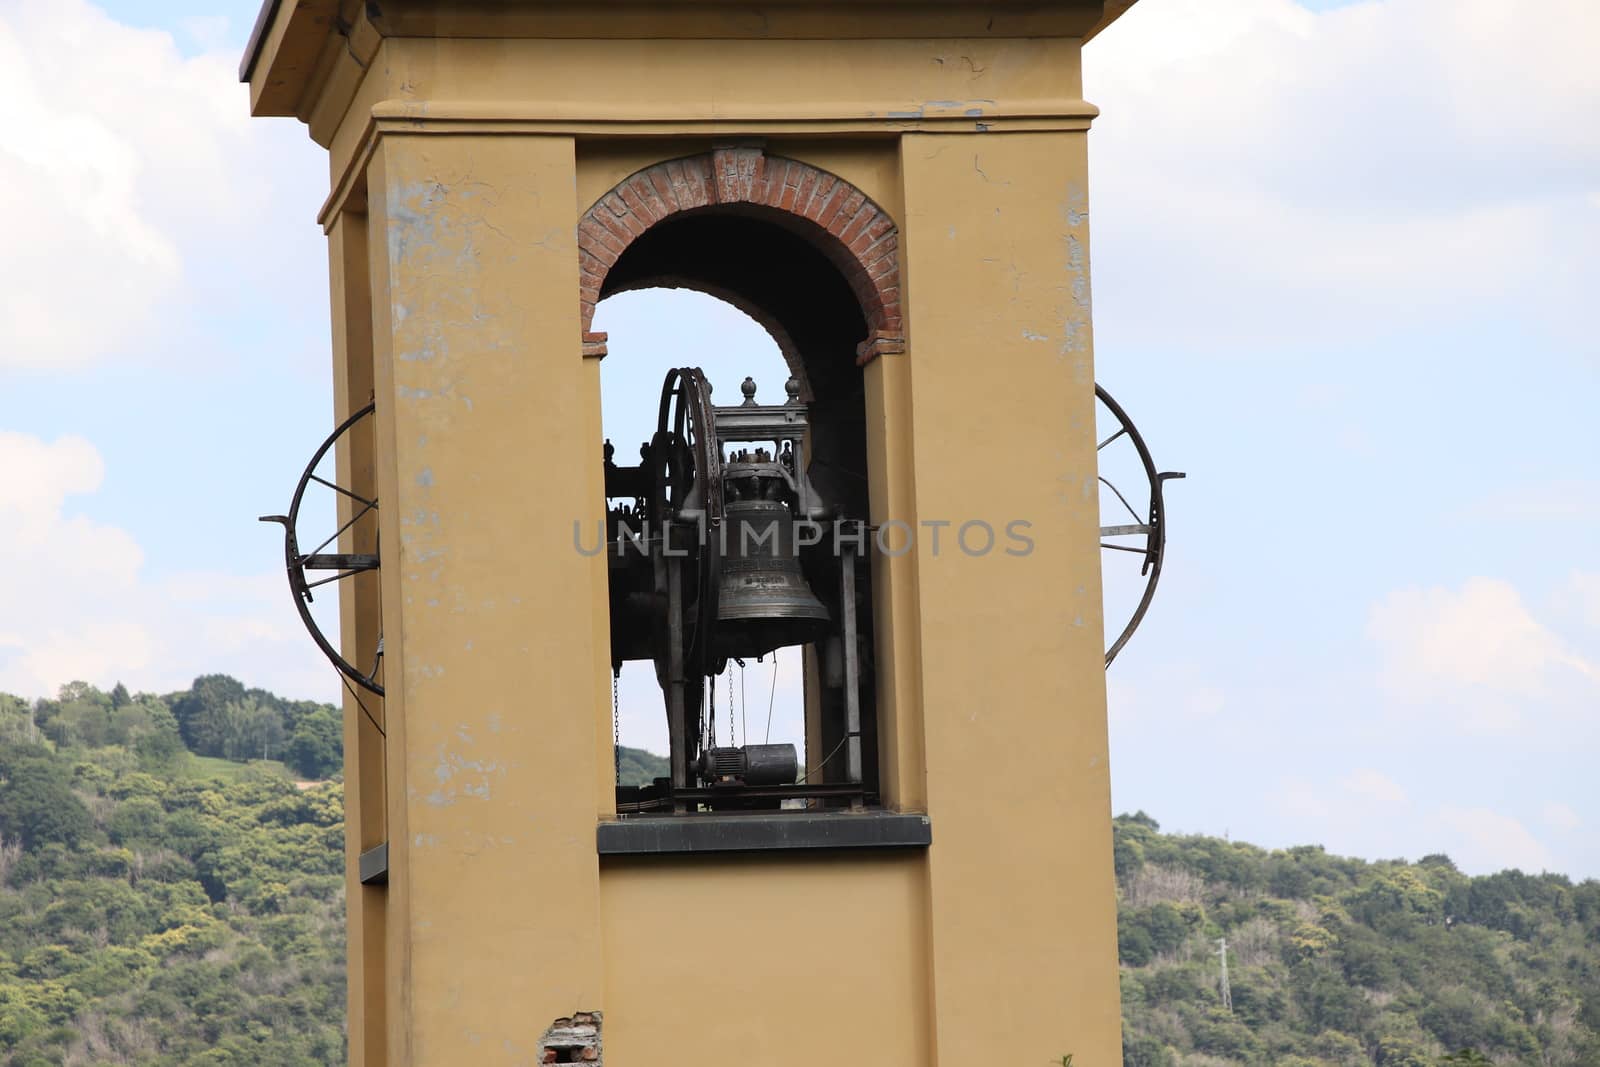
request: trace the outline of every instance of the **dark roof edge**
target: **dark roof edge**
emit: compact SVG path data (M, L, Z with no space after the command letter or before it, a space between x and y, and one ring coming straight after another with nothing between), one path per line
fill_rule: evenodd
M257 16L239 66L239 80L247 84L251 79L269 29L278 11L281 0L265 0Z

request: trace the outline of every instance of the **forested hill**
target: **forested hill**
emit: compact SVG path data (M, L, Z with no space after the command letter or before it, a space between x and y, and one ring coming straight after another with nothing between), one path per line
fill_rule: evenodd
M1448 1063L1600 1067L1600 882L1509 872L1467 878L1442 854L1411 863L1344 860L1313 846L1274 851L1213 838L1166 835L1143 813L1115 820L1125 1057L1128 1067L1214 1067L1218 1065L1431 1067ZM1231 1010L1221 1002L1219 941L1227 939Z
M300 1066L344 1063L342 819L337 708L287 700L210 675L183 692L158 696L69 684L55 700L25 701L0 693L0 1067L135 1065L146 1067ZM1115 820L1126 1062L1131 1067L1438 1067L1449 1064L1600 1066L1600 883L1513 872L1469 879L1441 855L1412 864L1341 859L1312 846L1276 852L1211 838L1165 835L1143 814ZM660 757L625 748L620 762L624 781L642 782L663 772ZM1220 1000L1217 942L1228 943L1231 1009Z
M89 751L110 746L122 749L147 769L174 770L191 756L232 761L262 760L282 762L303 779L323 779L341 768L342 727L339 709L332 705L284 699L262 689L250 689L227 675L208 675L197 678L189 690L162 695L150 693L131 694L119 683L109 693L79 681L62 686L57 698L30 702L0 692L0 738L36 742L53 748Z
M329 705L286 701L223 676L211 676L178 694L130 694L120 685L106 693L79 682L63 687L57 699L28 702L0 693L0 1064L15 1067L140 1064L155 1067L246 1065L289 1067L344 1063L342 786L330 779L340 770L340 712Z

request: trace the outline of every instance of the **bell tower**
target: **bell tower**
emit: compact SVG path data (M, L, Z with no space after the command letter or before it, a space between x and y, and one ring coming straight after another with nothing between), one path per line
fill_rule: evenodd
M971 4L936 0L625 3L267 0L241 68L256 116L296 116L330 155L330 193L317 218L329 237L337 433L326 452L344 527L333 550L302 553L289 526L290 564L342 577L339 634L327 644L351 683L345 710L350 1063L409 1067L566 1062L796 1066L842 1060L896 1066L1121 1062L1089 288L1086 141L1095 108L1083 100L1080 51L1130 0ZM792 377L714 401L695 367L669 374L638 460L603 446L596 306L615 292L658 285L698 288L742 308L774 336ZM721 745L706 733L707 685L735 657L801 647L807 675L804 745ZM655 663L671 773L641 787L614 781L612 671L630 659Z

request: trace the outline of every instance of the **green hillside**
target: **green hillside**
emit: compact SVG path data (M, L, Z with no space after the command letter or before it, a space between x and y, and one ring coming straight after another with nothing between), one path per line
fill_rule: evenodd
M656 777L670 777L670 765L667 759L644 750L618 745L618 781L624 785L649 785Z
M1467 878L1442 854L1408 862L1367 862L1331 856L1317 846L1272 851L1213 838L1162 835L1154 821L1141 813L1115 820L1125 1055L1128 1067L1211 1067L1219 1065L1431 1067L1436 1064L1484 1063L1576 1067L1600 1066L1600 882L1512 871ZM1232 1010L1221 1004L1219 940L1227 939Z
M183 693L130 695L121 685L107 693L78 682L62 688L58 699L30 703L0 693L0 1064L31 1067L51 1065L318 1065L344 1062L342 786L336 781L297 785L294 779L323 779L339 769L339 710L327 705L287 701L221 676L208 676Z
M337 709L281 699L211 675L183 693L160 696L69 685L58 700L29 703L0 694L0 1067L123 1065L154 1067L343 1064L343 909L341 785L307 771L337 772ZM1412 864L1341 859L1312 846L1276 852L1213 838L1167 835L1142 813L1115 823L1126 1060L1130 1067L1425 1067L1477 1063L1555 1067L1600 1066L1600 883L1510 872L1469 879L1441 855ZM645 751L622 750L622 780L641 783L665 773L665 761ZM1218 940L1227 938L1232 1010L1220 1001ZM244 762L228 756L263 753L285 759Z

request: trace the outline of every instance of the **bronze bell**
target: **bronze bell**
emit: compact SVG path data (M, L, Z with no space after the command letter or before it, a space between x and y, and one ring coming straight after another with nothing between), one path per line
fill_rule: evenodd
M809 643L824 633L830 617L828 610L809 588L796 553L796 518L786 498L790 493L787 471L761 450L752 457L747 452L725 466L725 529L718 603L717 653L731 657L754 657L781 647Z

